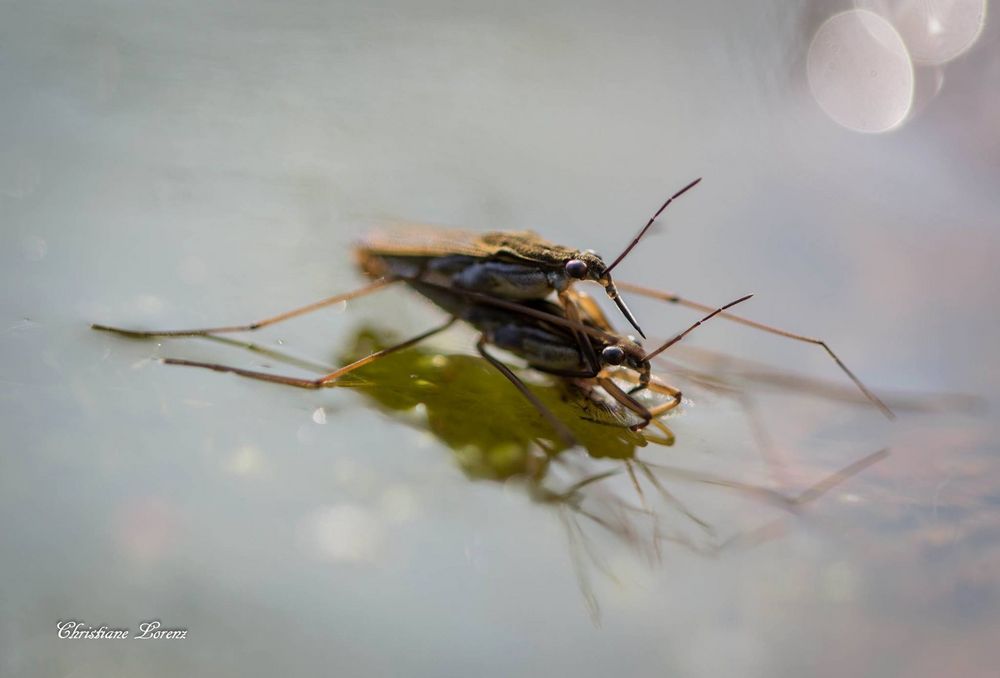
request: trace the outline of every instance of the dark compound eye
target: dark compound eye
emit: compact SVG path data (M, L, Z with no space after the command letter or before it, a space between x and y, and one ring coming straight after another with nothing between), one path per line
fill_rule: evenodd
M602 351L602 358L605 363L616 366L623 364L625 357L625 352L623 348L615 345L605 347Z
M571 259L565 265L565 272L567 276L578 279L582 279L585 278L588 272L588 267L586 263L579 259Z

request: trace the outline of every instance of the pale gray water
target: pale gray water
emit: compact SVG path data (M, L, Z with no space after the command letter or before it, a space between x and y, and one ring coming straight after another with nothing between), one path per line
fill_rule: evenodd
M901 129L869 136L838 127L811 99L804 67L811 35L841 3L522 3L146 2L0 2L0 276L0 401L2 405L0 676L180 675L881 675L888 676L991 675L999 660L1000 481L993 405L1000 388L997 257L1000 253L1000 35L994 19L972 50L941 69L942 87ZM904 413L892 424L870 409L785 393L757 400L792 487L801 488L885 445L893 454L793 517L730 492L677 482L670 487L725 537L781 517L783 534L711 557L665 542L658 564L585 526L609 575L586 557L579 576L558 514L511 484L468 480L451 449L349 390L303 392L148 361L158 355L259 366L266 361L233 348L189 340L144 344L90 331L90 321L163 328L246 321L356 286L349 244L380 219L406 219L478 228L535 228L554 240L615 254L665 196L698 175L706 181L670 209L663 228L623 264L618 276L718 304L752 290L747 315L826 338L877 391L981 395L986 403L974 412ZM669 422L678 444L643 451L644 458L765 483L744 417L730 400L697 399ZM258 341L328 364L365 321L405 335L439 321L436 312L401 288L268 330ZM717 322L691 341L844 383L820 351ZM55 623L69 619L134 629L148 618L190 630L185 641L59 640ZM632 297L631 304L650 331L665 337L692 320L694 314ZM675 511L661 505L662 520L692 536L700 532ZM438 345L469 353L471 336L456 332ZM594 625L585 596L587 580L601 612Z

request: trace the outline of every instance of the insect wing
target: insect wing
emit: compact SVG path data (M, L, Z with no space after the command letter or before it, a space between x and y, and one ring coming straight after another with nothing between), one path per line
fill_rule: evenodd
M376 255L429 257L459 255L488 259L539 264L546 267L557 265L561 267L564 261L575 256L575 252L545 240L532 231L497 231L482 233L433 225L413 223L396 223L374 230L359 243L360 249Z
M428 257L455 255L486 258L497 254L499 247L482 242L482 234L467 230L448 228L434 225L413 223L396 223L373 230L359 242L359 248L374 255Z

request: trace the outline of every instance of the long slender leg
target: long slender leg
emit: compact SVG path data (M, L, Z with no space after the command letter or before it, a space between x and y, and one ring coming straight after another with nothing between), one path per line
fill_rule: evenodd
M601 329L607 332L615 332L611 324L603 310L590 295L574 287L570 287L564 294L570 295L570 297L576 305L578 309L588 320Z
M379 290L397 280L388 278L381 278L365 286L347 293L333 296L298 308L245 325L227 326L208 328L180 330L154 330L150 331L132 330L96 324L92 324L92 328L96 330L107 331L135 338L203 336L203 335L250 331L256 330L338 303L354 299Z
M667 395L672 398L669 402L650 408L650 413L654 419L674 409L680 405L682 401L682 392L678 389L658 381L651 381L645 386L650 390L660 394Z
M762 323L731 313L723 312L718 316L741 324L779 336L803 342L821 346L825 351L866 397L870 401L880 409L887 418L893 419L895 415L889 407L871 391L860 380L833 351L824 340L795 333ZM712 311L713 307L681 297L675 294L669 293L630 283L615 282L619 288L635 293L704 312Z
M253 353L264 356L285 364L318 373L324 374L332 371L334 367L302 358L265 346L251 342L243 341L224 336L206 335L205 339L220 344L240 348Z
M639 384L631 389L627 392L630 396L644 389L647 389L656 393L669 396L671 401L648 409L654 419L655 418L679 406L682 401L682 391L664 383L655 377L651 377L650 381L645 384ZM630 381L636 381L635 375L627 370L615 372L615 375Z
M598 376L597 380L607 393L619 403L639 416L643 421L633 427L633 430L640 430L648 425L653 416L649 410L619 387L610 378Z
M596 373L600 370L600 365L593 346L586 335L581 332L574 326L571 330L574 339L577 343L590 369ZM580 318L579 310L576 305L574 300L569 294L562 292L558 296L563 305L567 318L575 323L582 324Z
M652 422L656 422L657 418L679 406L682 402L682 394L680 390L666 384L653 376L647 384L640 384L626 392L630 399L632 395L644 389L650 390L656 393L669 396L671 401L647 409ZM637 381L636 375L629 370L617 369L612 374L616 377L633 382ZM658 424L661 429L665 428L662 424Z
M680 405L681 401L681 391L663 383L657 380L638 387L627 392L618 387L609 377L597 375L595 379L613 399L643 419L643 423L635 426L632 430L641 430L652 422L665 434L665 438L652 438L647 435L648 440L672 446L674 438L673 434L667 427L656 421L656 418ZM647 408L631 396L643 387L658 393L668 395L673 399L669 402L651 408ZM635 375L627 370L618 369L614 371L611 375L633 381L636 379ZM581 375L586 378L591 375Z
M779 386L783 389L791 389L818 397L848 403L871 402L852 385L849 387L826 379L806 376L777 368L771 365L699 347L689 346L683 349L685 358L693 357L698 363L712 367L713 373L693 369L688 365L681 365L660 356L658 360L673 371L703 382L719 383L720 376L717 371L769 386ZM957 393L938 393L927 395L915 392L896 391L885 401L895 412L904 411L919 413L976 411L982 408L984 402L980 397Z
M197 367L235 374L246 377L275 383L309 389L318 389L331 385L339 378L350 372L392 353L412 346L450 327L457 320L453 317L444 324L403 342L376 352L338 369L317 379L313 380L279 375L216 364L169 358L162 360L166 364Z
M481 336L477 344L477 350L489 363L499 371L524 395L555 430L561 439L567 446L572 447L576 445L576 439L568 427L552 413L522 381L504 364L488 352L485 347L486 343L485 337Z

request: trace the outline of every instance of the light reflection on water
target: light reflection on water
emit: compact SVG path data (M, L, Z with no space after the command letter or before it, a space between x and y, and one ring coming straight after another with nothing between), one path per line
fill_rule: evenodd
M887 137L855 135L830 123L811 97L805 71L809 43L831 10L825 5L637 4L625 12L567 6L342 6L308 1L141 7L129 3L9 4L1 10L0 207L2 214L0 333L4 595L0 597L0 675L205 673L490 674L988 675L1000 619L996 594L1000 531L996 434L989 403L1000 393L995 307L1000 96L989 84L998 58L995 21L965 54L951 62L932 106ZM554 240L610 252L621 247L671 189L703 174L703 185L672 207L660 233L630 256L617 275L715 304L752 290L747 315L826 338L857 372L892 401L920 391L892 425L858 403L822 353L718 322L700 332L695 344L821 378L835 385L835 398L809 396L728 364L766 428L778 472L762 459L746 402L703 387L669 423L677 442L639 453L658 464L797 492L884 445L893 453L795 514L728 489L672 479L668 489L723 540L777 519L775 537L708 557L673 540L642 550L593 526L574 544L559 511L489 467L468 445L451 448L424 427L432 408L392 416L358 388L308 393L157 364L154 356L260 365L270 359L207 341L133 342L88 331L91 320L163 327L249 320L357 285L348 248L368 224L386 217L486 228L536 228ZM388 291L263 333L253 340L314 363L337 363L366 325L406 334L428 326L432 309L401 291ZM184 643L59 642L54 623L71 618L134 629L145 618L191 629ZM646 330L667 337L693 318L656 302L629 299ZM661 522L691 540L704 531L674 507L657 504ZM626 472L589 489L639 502ZM469 337L459 332L434 345L441 355L471 354ZM510 466L519 456L508 446L492 459ZM950 393L983 395L987 405L944 395Z

